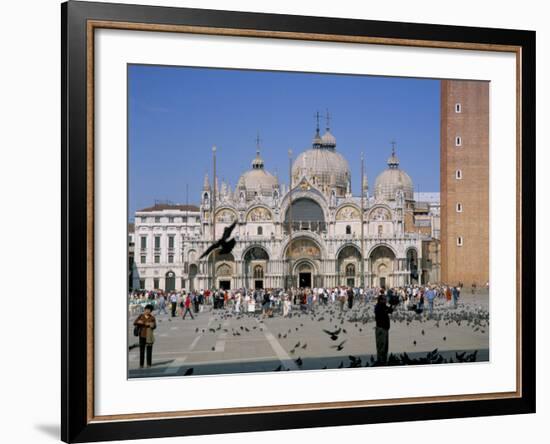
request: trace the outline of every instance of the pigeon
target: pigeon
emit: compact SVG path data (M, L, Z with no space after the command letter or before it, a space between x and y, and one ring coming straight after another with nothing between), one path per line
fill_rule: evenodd
M423 329L421 332L422 335L425 335L425 331Z
M293 347L296 348L300 347L300 342L299 342Z
M445 342L447 338L446 337L445 335L443 338L443 339Z
M302 349L306 349L307 347L307 343L305 343L302 347Z
M418 345L417 344L416 340L414 340L413 343L414 346Z
M184 376L188 376L193 374L194 369L195 368L191 367L189 368L185 371Z
M213 351L215 351L215 346L212 346L211 349Z
M344 348L343 346L346 341L345 339L344 342L343 340L340 344L336 345L330 347L333 348L337 349L336 350L340 351Z
M296 359L295 362L297 365L301 367L303 365L303 361L302 361L301 357L300 357Z
M332 340L334 341L338 339L338 335L340 334L341 330L342 329L338 329L334 331L330 331L323 329L323 332L329 335L331 339Z
M236 219L231 225L225 228L223 233L222 238L212 244L200 257L201 259L209 255L213 250L219 249L219 254L229 254L233 249L236 243L236 239L229 239L229 238L237 223Z

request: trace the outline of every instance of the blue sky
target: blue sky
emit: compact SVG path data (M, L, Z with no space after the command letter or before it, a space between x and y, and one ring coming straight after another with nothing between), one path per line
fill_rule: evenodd
M196 68L130 65L128 69L129 93L128 103L129 167L129 216L132 221L135 210L154 204L155 199L186 203L186 184L189 188L189 203L199 203L204 174L212 174L211 146L218 146L217 166L219 179L225 179L234 187L241 173L248 169L255 154L257 132L261 140L261 153L267 170L278 173L280 181L288 183L288 148L292 149L295 156L310 147L315 130L315 112L326 113L327 108L331 116L331 130L337 141L336 149L346 157L351 167L353 193L359 193L360 171L360 152L364 152L367 177L372 190L377 175L387 167L386 162L391 153L391 140L395 139L400 165L412 178L416 191L439 191L439 97L440 85L439 80L323 74L275 72ZM322 119L321 126L323 133L326 122Z

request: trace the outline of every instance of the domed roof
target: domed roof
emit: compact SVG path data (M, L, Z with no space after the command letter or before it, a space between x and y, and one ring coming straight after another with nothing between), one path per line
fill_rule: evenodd
M384 170L376 179L375 184L375 199L391 200L395 199L397 191L399 190L403 191L405 201L406 200L413 200L414 189L412 180L408 174L399 168L399 160L395 153L395 149L392 149L392 154L388 159L388 169Z
M238 186L243 186L249 191L255 191L267 193L271 193L274 187L278 185L278 178L264 169L264 162L260 155L259 149L258 147L255 157L252 162L252 169L247 171L241 175L238 182Z
M244 172L239 180L242 180L246 189L259 191L260 190L267 191L271 192L274 186L278 186L278 181L276 177L267 171L263 169L254 169Z
M321 138L322 144L323 145L328 148L334 148L336 145L336 140L334 136L329 130L328 127L325 133Z
M346 190L350 175L350 168L346 159L339 153L332 150L312 148L301 153L294 162L292 168L292 175L296 181L304 177L311 181L316 185L332 185Z

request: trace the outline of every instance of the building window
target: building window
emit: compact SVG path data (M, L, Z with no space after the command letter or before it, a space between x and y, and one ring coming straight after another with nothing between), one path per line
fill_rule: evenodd
M378 225L378 235L382 235L383 233L383 225Z
M462 171L459 169L457 169L455 173L455 176L457 180L461 180L462 178Z
M254 267L253 276L254 274L254 279L262 279L264 278L264 274L263 267L259 265L258 265Z
M140 279L139 282L139 288L142 290L146 289L145 288L145 279Z
M263 228L261 227L257 227L257 235L263 235Z
M140 248L143 250L147 248L147 238L145 236L141 236L140 239Z
M155 255L154 258L154 263L158 264L159 262L160 264L160 257L159 255Z
M461 113L462 107L461 109L461 105L460 103L456 103L455 106L455 112L457 113Z
M168 263L174 263L174 255L168 255Z
M173 223L174 221L174 217L170 216L168 219L169 224L170 223Z
M173 249L174 247L174 236L169 236L168 240L169 242L168 248Z
M455 139L455 146L459 147L462 146L462 141L461 136L456 136Z
M160 249L160 240L161 240L160 236L155 236L154 241L154 248L156 249Z
M348 225L346 227L346 233L347 235L351 234L351 227L352 226Z
M145 255L141 255L140 258L140 262L143 264L147 263L146 262L146 257Z
M347 278L348 277L354 277L355 275L355 265L353 264L348 264L345 270Z
M459 213L463 211L463 208L461 203L457 203L456 206L456 212L460 212Z
M159 280L158 278L154 278L154 280L153 285L154 289L159 289L160 285L159 284Z
M160 223L160 218L161 217L157 216L154 218L154 222L156 223Z
M457 246L463 246L463 239L460 235L458 238L457 236Z

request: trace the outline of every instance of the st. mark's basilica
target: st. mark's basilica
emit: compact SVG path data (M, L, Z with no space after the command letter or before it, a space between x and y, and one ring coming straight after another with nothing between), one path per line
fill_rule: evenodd
M371 287L391 287L417 283L439 282L440 276L439 193L414 193L412 178L401 167L393 144L386 166L370 188L367 175L362 174L362 189L352 192L349 162L338 152L336 139L327 126L325 133L321 136L319 127L315 132L311 147L298 154L289 168L292 186L280 183L277 176L270 173L261 156L259 144L249 170L242 173L233 190L228 183L205 176L199 206L157 202L154 206L137 211L130 229L130 288L173 290L217 288L265 288L358 286ZM237 245L228 255L212 254L200 260L201 253L236 219L237 223L233 233Z

